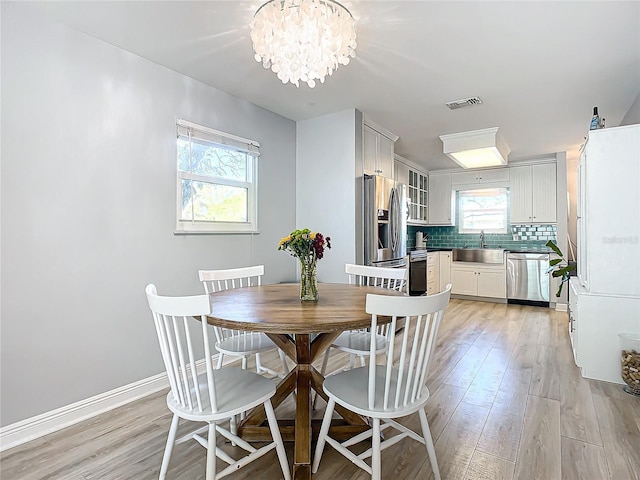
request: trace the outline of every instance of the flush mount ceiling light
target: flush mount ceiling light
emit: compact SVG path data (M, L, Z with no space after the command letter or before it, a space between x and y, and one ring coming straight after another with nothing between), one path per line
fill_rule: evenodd
M332 0L272 0L262 5L257 11L251 23L251 37L255 53L254 58L266 68L273 71L283 83L291 82L298 87L300 80L312 88L316 85L316 79L323 83L327 75L332 75L339 65L347 65L351 58L355 58L356 41L355 22L350 12L342 5Z
M498 127L439 136L443 143L443 153L445 154L465 169L470 168L479 168L484 167L506 165L510 149L502 137L498 132Z

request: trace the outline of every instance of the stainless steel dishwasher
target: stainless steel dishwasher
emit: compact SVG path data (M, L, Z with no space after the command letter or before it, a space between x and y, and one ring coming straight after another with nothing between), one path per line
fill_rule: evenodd
M507 254L507 299L509 303L520 303L549 306L549 274L546 272L549 267L549 254L533 253L510 253Z

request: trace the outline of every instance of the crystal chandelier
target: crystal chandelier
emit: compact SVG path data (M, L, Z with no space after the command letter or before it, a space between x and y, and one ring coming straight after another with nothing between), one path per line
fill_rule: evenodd
M251 36L255 53L254 58L266 68L271 69L283 83L291 82L299 87L299 81L306 82L311 89L316 85L316 79L323 83L327 75L332 75L339 65L347 65L351 58L355 58L356 41L355 22L350 12L342 5L332 0L270 0L258 9L251 23Z

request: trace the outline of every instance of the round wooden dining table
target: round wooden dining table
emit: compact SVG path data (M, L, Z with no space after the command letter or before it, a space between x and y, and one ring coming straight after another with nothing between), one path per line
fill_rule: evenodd
M212 325L238 330L264 332L295 363L295 367L278 385L272 401L274 409L295 392L296 412L294 421L278 420L284 441L295 441L294 450L293 479L311 479L311 445L313 434L319 433L320 419L312 422L311 407L311 391L315 391L327 401L326 395L322 389L324 376L311 364L321 356L342 331L370 327L372 317L365 312L366 294L371 293L390 295L403 295L399 292L373 287L342 284L319 283L318 287L319 297L317 301L301 301L299 297L299 284L284 284L266 285L226 290L212 294L213 310L207 321ZM267 424L264 407L260 406L251 411L238 425L238 434L248 441L270 441L271 437ZM370 428L366 419L336 404L335 410L343 419L334 419L330 431L333 438L346 438ZM379 318L379 323L384 323L390 319Z

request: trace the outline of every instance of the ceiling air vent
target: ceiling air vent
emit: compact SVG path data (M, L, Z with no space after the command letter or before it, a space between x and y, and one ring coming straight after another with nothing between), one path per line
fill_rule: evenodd
M475 97L471 97L454 101L448 102L446 104L447 107L452 110L457 109L464 107L482 104L482 100L477 96Z

